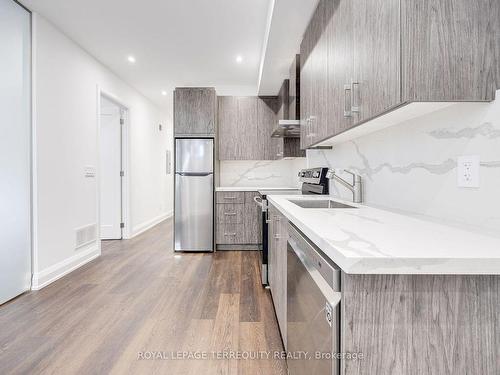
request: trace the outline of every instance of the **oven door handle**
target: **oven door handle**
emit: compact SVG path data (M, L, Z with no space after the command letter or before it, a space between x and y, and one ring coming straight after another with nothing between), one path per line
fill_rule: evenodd
M262 211L263 212L267 212L267 200L266 200L259 196L254 196L253 199L256 204L261 207Z
M259 196L254 196L253 199L255 203L261 207L263 207L263 201L261 197Z

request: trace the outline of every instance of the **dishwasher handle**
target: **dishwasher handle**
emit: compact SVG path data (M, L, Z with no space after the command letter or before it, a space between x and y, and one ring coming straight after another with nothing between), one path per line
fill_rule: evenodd
M339 304L341 300L341 292L336 292L323 277L321 274L312 263L312 261L305 253L300 247L297 242L293 237L288 237L288 251L293 252L312 279L327 301L331 308L335 308Z

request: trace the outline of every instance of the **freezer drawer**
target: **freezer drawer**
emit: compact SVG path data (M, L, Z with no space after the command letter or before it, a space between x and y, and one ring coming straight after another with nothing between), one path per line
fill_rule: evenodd
M213 220L214 216L213 187L213 174L199 175L185 175L176 173L175 178L175 207L174 232L175 251L213 251L214 243L214 235Z
M175 151L176 150L175 172L206 173L213 172L213 139L194 139L180 138L182 139L176 139Z

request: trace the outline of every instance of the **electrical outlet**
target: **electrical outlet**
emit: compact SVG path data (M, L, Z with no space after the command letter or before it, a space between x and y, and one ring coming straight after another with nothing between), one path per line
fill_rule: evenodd
M472 155L470 156L462 156L458 157L457 162L457 183L458 187L477 188L479 187L479 179L480 159L480 155Z

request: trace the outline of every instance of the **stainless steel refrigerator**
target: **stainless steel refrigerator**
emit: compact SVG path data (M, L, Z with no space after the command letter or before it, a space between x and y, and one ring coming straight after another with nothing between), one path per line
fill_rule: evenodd
M175 139L175 192L174 215L174 251L213 251L214 245L214 178L213 174L214 160L214 139L196 138Z

